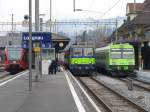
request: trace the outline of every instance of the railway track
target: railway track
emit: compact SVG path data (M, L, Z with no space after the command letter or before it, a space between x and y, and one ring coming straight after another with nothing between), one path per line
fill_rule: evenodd
M13 75L8 72L4 71L5 72L0 72L0 83L1 83L15 77L17 77L15 76L22 72L27 71L25 70L20 72L19 72L15 74L13 74Z
M132 78L134 80L139 82L142 82L142 83L149 84L150 85L150 81L147 80L143 80L138 78ZM144 77L144 78L146 78ZM140 77L141 78L141 77ZM143 77L142 78L143 78ZM149 79L150 79L150 78Z
M4 73L0 73L0 83L1 83L10 79L16 76L14 75L10 75L10 73L8 72L2 72Z
M150 92L150 84L148 84L142 81L137 80L130 78L126 78L128 79L120 79L118 80L125 81L127 84L130 80L131 82L132 80L133 86L139 87L137 88L144 89L146 91Z
M2 79L9 75L9 73L5 71L4 66L4 64L0 64L0 79Z
M147 110L140 106L136 104L129 99L120 94L107 85L104 84L104 83L97 80L93 78L87 77L82 77L78 78L78 79L95 98L96 99L101 103L99 104L102 104L107 111L108 112L148 112Z
M4 71L2 72L0 72L0 79L2 79L6 77L11 73Z

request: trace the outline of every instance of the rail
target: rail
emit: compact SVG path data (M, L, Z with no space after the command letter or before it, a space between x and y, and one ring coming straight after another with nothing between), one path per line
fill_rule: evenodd
M94 92L91 94L95 94L94 95L100 102L102 104L106 107L105 108L109 109L110 112L119 111L119 109L127 111L131 110L143 112L147 112L147 110L134 102L122 95L117 91L113 89L107 85L102 82L99 81L94 78L84 77L81 79L80 77L80 81L90 92ZM114 101L112 103L110 100L110 99Z

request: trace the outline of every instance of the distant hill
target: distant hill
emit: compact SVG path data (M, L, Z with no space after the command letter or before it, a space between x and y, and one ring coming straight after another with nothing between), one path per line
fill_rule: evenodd
M70 19L56 20L56 24L54 21L52 27L52 32L57 33L61 35L69 37L73 39L78 35L82 34L85 31L90 32L88 31L93 31L97 29L101 29L101 27L108 29L106 33L108 32L109 34L107 35L110 35L116 28L115 21L116 23L116 18L104 19L97 19L90 18L86 19ZM15 31L17 32L21 32L28 31L28 22L23 22L15 26ZM8 32L11 32L11 25L7 26L9 25L4 25L1 30L3 29L5 33L4 34L2 30L0 34L1 36L6 35L8 29ZM118 28L121 25L126 18L124 17L117 17L118 23ZM47 21L46 24L44 22L43 27L43 31L49 31L49 21ZM33 32L34 30L34 25L33 27Z
M116 27L116 18L104 19L97 19L89 18L87 19L70 19L60 20L56 20L53 26L52 27L52 31L54 32L58 32L64 34L65 34L70 37L72 38L84 32L85 31L94 30L100 27L104 26L109 29L109 33L113 32ZM124 20L127 18L124 17L117 17L118 23L118 27L122 25ZM110 30L111 29L113 30Z

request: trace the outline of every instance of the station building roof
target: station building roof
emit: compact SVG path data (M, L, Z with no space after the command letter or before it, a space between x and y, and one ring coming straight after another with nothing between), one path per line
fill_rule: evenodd
M69 38L65 36L60 35L55 33L52 33L52 40L55 41L70 41L70 38Z
M69 43L70 42L70 38L69 38L65 36L60 35L55 33L52 33L52 35L53 47L55 48L56 52L58 52L64 49L65 47L66 49L66 47Z
M134 6L135 4L136 12L136 13L143 10L144 6L144 3L127 3L126 9L127 13L126 11L127 15L130 14L134 14L135 13L134 10Z

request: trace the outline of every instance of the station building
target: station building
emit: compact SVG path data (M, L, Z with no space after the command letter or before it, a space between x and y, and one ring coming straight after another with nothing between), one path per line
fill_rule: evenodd
M0 40L0 56L2 61L0 62L3 63L4 63L4 52L5 46L15 45L16 46L21 46L22 44L22 33L17 33L19 32L13 33L9 32L9 33L1 35L0 38L1 42ZM62 50L67 46L70 41L70 38L69 38L65 36L60 35L55 33L52 33L52 47L55 48L56 55L57 57L58 52Z

